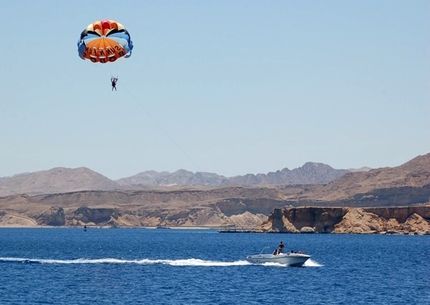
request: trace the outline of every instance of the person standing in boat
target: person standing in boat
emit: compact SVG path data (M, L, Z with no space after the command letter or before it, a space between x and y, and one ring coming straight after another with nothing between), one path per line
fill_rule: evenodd
M274 255L278 255L282 253L283 253L285 246L283 242L284 241L280 241L279 245L278 246L275 250L273 254Z

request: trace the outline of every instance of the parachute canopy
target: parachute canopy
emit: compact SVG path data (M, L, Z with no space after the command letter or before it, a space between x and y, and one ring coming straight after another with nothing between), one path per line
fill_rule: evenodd
M100 21L96 21L90 24L81 34L78 44L78 51L79 55L83 60L88 59L95 63L99 62L100 63L114 62L121 57L130 57L133 47L130 35L122 24L114 20L102 20Z

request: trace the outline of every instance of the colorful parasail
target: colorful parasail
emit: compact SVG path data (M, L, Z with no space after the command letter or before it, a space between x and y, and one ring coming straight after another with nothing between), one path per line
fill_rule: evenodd
M130 57L132 52L133 46L130 35L122 24L113 20L103 20L99 21L96 21L90 24L81 34L78 44L78 52L80 57L85 60L86 59L90 60L95 63L104 63L113 62L122 57Z

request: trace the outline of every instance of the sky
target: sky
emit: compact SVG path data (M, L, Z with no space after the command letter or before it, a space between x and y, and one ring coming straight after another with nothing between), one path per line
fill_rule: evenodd
M291 169L310 161L326 163L336 168L346 168L396 166L418 155L430 152L430 1L361 0L357 1L249 1L229 0L207 1L194 0L168 1L0 1L0 13L4 30L0 45L3 54L0 63L0 176L59 167L88 167L114 179L132 175L145 170L172 171L183 168L193 171L208 171L230 176L248 173L263 173L287 167ZM134 46L132 57L108 64L93 64L78 57L76 44L83 29L92 22L101 19L116 19L130 31ZM112 93L109 82L111 75L119 75L118 91Z

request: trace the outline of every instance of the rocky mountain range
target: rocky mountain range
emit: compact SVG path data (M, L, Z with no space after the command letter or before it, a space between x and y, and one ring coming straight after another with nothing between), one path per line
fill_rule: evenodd
M407 216L408 221L402 218L397 220L398 225L385 217L383 211L387 208L393 209L393 215L400 213L397 207L417 207L430 205L430 153L416 158L397 167L375 169L367 172L350 172L335 180L326 184L307 184L285 185L199 187L152 189L125 189L117 183L111 184L109 179L86 169L76 169L78 173L82 171L88 175L85 183L91 182L94 187L107 188L107 190L78 190L59 193L29 194L18 194L0 197L0 226L56 225L133 226L235 226L256 228L271 215L274 209L308 208L307 217L311 220L316 218L313 207L321 209L336 207L345 220L340 219L338 231L351 232L344 228L349 224L354 225L358 220L353 217L368 219L367 226L378 224L381 230L396 228L405 231L412 223L425 226L423 219L428 222L427 212L416 211ZM85 188L89 185L77 184L75 175L69 175L70 185L59 179L50 179L50 190L57 190L71 186ZM47 185L41 180L36 180L32 190L39 191ZM297 230L301 230L300 219L294 218L294 225ZM11 177L25 182L27 175ZM346 209L351 207L364 209L350 212ZM328 217L323 210L321 219ZM367 213L378 213L378 217ZM54 173L62 170L55 168ZM373 208L384 208L377 211ZM100 180L103 184L95 183Z
M274 172L270 172L267 174L260 174L254 175L250 174L242 176L233 177L229 179L229 184L246 185L284 185L307 184L326 184L339 178L349 172L348 170L340 169L335 169L328 165L323 163L307 162L301 167L290 170L287 168Z
M193 172L181 169L172 173L166 172L146 171L133 176L114 181L90 169L84 167L78 168L67 168L61 167L48 170L21 174L10 177L0 178L0 196L19 194L42 194L71 192L83 190L99 190L144 189L156 187L192 187L204 186L209 187L232 186L266 186L300 184L325 184L338 178L349 172L349 170L335 169L325 164L308 162L301 167L291 170L287 168L278 171L265 174L248 174L243 176L227 177L213 173L203 172Z
M139 173L135 175L117 180L118 183L122 186L142 185L145 186L191 186L189 185L198 186L218 186L228 184L228 178L224 176L213 173L203 172L197 172L195 173L182 169L173 172L167 172L147 171Z
M305 184L324 184L334 180L349 172L349 170L339 169L335 169L328 165L322 163L308 162L302 166L291 170L287 168L265 174L248 174L241 176L227 177L213 173L203 172L198 172L194 173L186 170L179 170L172 173L166 172L146 171L133 176L117 180L120 185L126 185L166 186L177 185L188 186L193 185L216 186L236 185L249 186Z

